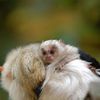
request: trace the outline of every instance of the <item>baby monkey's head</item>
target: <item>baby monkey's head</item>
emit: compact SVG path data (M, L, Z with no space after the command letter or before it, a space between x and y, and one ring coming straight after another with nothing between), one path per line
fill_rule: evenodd
M42 42L40 46L40 55L44 63L48 65L49 64L53 62L57 57L61 55L64 50L65 44L60 40L48 40L43 42Z

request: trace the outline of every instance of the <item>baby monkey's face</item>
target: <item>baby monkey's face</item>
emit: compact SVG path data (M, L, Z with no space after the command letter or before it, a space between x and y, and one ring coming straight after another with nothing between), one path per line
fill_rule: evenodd
M45 64L50 64L51 63L58 57L59 53L58 48L54 45L47 45L49 46L45 46L45 48L41 48L41 56Z

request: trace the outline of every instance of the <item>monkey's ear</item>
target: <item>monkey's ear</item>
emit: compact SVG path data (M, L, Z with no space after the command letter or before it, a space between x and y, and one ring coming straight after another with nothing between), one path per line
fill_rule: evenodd
M65 46L66 45L62 39L60 39L59 42L61 45Z
M63 43L65 42L61 39L60 38L59 42Z

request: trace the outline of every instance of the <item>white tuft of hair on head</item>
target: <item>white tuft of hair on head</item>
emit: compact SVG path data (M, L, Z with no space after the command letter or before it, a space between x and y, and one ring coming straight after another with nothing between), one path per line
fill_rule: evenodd
M42 44L40 46L40 48L45 48L49 46L49 45L53 45L57 46L57 48L63 52L64 50L63 45L61 45L59 40L49 40L42 42Z

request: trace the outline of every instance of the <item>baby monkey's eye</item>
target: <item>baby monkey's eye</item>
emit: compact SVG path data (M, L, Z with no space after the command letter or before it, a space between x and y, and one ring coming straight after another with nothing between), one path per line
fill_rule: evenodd
M46 52L44 51L41 53L44 55L46 55Z
M55 53L53 49L52 51L51 49L50 54L54 54Z

